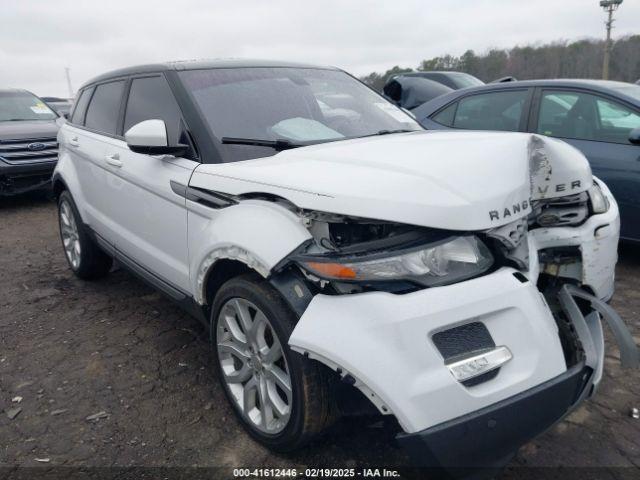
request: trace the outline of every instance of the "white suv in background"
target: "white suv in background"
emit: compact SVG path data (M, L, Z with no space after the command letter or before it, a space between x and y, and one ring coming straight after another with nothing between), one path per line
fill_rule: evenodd
M398 439L418 465L433 467L491 467L504 465L521 445L550 426L593 393L602 375L604 348L601 320L606 319L616 335L625 366L638 366L638 352L622 321L603 301L612 295L619 227L618 206L603 183L593 179L583 154L559 141L529 134L473 132L425 132L412 118L348 74L333 68L266 62L222 61L173 63L129 68L102 75L82 87L70 119L59 132L60 158L54 177L62 240L71 269L82 279L107 275L114 259L182 305L210 328L219 379L238 417L252 436L276 451L301 447L348 409L395 416L401 428Z

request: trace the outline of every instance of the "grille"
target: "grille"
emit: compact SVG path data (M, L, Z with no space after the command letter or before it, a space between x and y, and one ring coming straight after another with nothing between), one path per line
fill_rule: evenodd
M20 139L14 140L0 140L0 158L6 162L12 164L20 164L46 162L56 160L58 155L58 144L55 137L48 137L46 138Z
M495 344L488 330L484 324L480 322L474 322L456 327L437 333L432 336L432 340L443 357L446 363L465 356L484 350L495 348ZM494 378L498 375L499 368L462 382L467 387L469 387L483 383Z

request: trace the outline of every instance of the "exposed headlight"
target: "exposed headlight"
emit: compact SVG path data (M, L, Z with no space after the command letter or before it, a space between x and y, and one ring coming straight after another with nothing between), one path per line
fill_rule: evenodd
M321 278L344 281L369 281L410 280L429 286L433 286L453 283L484 273L493 263L493 258L487 247L475 236L463 236L461 237L451 237L436 244L432 244L408 251L380 254L345 257L336 256L298 257L299 264L309 272Z
M588 193L591 207L593 214L599 214L607 212L609 208L609 203L598 184L594 182L592 186L589 188Z

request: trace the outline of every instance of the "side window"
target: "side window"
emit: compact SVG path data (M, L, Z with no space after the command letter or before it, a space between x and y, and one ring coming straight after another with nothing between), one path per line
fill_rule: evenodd
M523 108L528 94L527 90L511 90L474 95L460 99L451 127L463 129L488 130L513 131L518 131Z
M558 137L578 139L594 139L596 128L596 113L593 95L576 92L544 90L541 97L536 133Z
M444 109L440 111L435 115L431 118L436 122L446 126L453 127L455 114L459 102L455 102Z
M134 125L145 120L154 119L161 119L166 123L169 145L179 144L181 114L180 109L165 78L161 75L153 77L137 78L132 81L125 114L124 132Z
M84 117L89 100L93 91L93 87L82 90L75 104L72 116L71 117L70 122L77 125L83 125L84 121Z
M600 123L599 125L598 140L607 142L624 143L628 143L629 135L632 129L640 128L640 114L627 107L603 98L597 98L596 103Z
M111 135L116 135L121 100L124 89L125 82L122 80L98 85L88 107L86 114L85 123L86 127L97 131Z

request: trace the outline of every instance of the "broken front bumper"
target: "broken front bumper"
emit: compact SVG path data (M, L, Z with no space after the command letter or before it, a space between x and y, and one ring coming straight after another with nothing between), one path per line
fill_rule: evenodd
M599 182L600 188L610 204L606 213L591 215L582 225L574 226L539 228L529 231L529 251L537 252L548 249L574 247L580 250L580 254L574 263L551 267L546 273L565 278L574 279L580 284L589 288L599 299L607 301L611 298L614 292L615 268L617 261L617 250L620 233L620 218L617 204L604 182ZM530 259L529 272L532 279L537 278L539 268L538 257L534 255Z
M535 387L483 409L438 425L414 434L399 434L398 441L411 458L414 466L428 468L443 468L462 475L470 473L469 468L485 470L487 474L506 465L514 455L519 447L546 430L573 409L579 402L584 391L588 389L592 381L593 372L582 363L554 378Z
M575 329L584 354L584 359L556 377L528 390L490 406L413 434L399 434L398 441L408 453L416 466L444 468L463 475L470 473L469 468L485 470L486 475L505 465L515 454L520 446L545 431L581 404L583 400L593 394L602 376L604 350L601 317L607 322L620 348L622 366L626 368L638 368L640 360L638 350L622 319L604 302L571 285L564 285L559 294L559 301L565 314ZM584 315L585 305L580 308L577 302L586 302L588 314Z
M400 441L424 466L489 467L504 463L523 443L547 428L592 393L602 374L604 347L600 316L606 318L612 325L630 367L638 364L637 350L619 317L602 302L578 289L562 287L560 302L566 316L573 325L584 351L583 360L567 369L556 322L545 300L534 285L513 269L503 268L491 274L457 284L400 295L378 292L339 296L315 295L288 341L292 348L324 363L351 380L384 414L394 414L403 430ZM513 357L501 365L496 375L480 383L468 384L456 380L448 367L445 354L434 339L439 334L472 323L483 323L496 346L507 346ZM452 341L457 344L473 344L474 338L454 336Z

